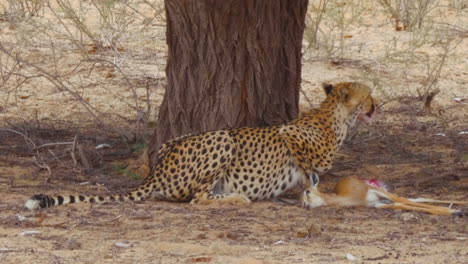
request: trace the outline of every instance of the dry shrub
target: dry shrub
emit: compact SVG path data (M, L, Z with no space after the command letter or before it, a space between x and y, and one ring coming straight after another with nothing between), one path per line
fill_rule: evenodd
M395 22L395 28L397 31L417 28L421 28L424 21L431 10L435 8L438 1L436 0L378 0L379 4L383 6L391 15Z
M5 21L14 22L23 21L29 17L38 16L45 4L45 0L7 0L0 3L0 19Z
M439 0L378 0L379 5L375 6L375 1L366 0L354 1L337 1L315 0L310 4L304 36L306 43L304 50L304 56L305 60L329 62L342 67L350 67L360 70L358 74L353 74L352 79L371 83L385 102L397 99L402 95L396 93L394 88L396 84L409 95L418 97L424 101L439 88L439 82L446 69L447 60L456 50L466 34L466 30L463 26L446 23L443 18L430 15L446 8ZM389 33L388 41L381 43L377 52L360 53L362 49L369 50L374 41L349 34L355 28L371 27L380 22L381 17L382 21L379 27L384 28L390 25L401 32L393 31ZM362 15L368 15L373 11L376 19L372 18L374 25L362 19ZM463 4L458 2L450 4L463 9ZM385 18L391 16L396 21L394 25Z
M128 46L137 39L154 39L154 25L164 16L161 1L151 0L94 0L86 1L64 0L9 0L4 4L0 4L10 21L14 26L6 41L1 41L0 62L0 94L6 95L3 105L18 99L18 91L32 83L41 83L41 89L48 92L54 89L58 93L63 93L63 102L76 101L98 128L118 133L126 140L142 140L147 136L150 117L154 117L155 106L150 98L156 89L162 89L165 81L157 78L158 70L151 74L140 72L136 75L128 72L135 72L128 60L132 53ZM114 112L108 113L99 111L96 107L96 102L89 102L85 95L87 89L100 86L112 96L134 112L134 116L123 116ZM131 97L123 97L119 93L107 88L110 83L112 88L116 86L127 87L131 90ZM155 57L154 52L146 56L151 59ZM36 54L30 56L32 49ZM29 96L20 95L25 99Z

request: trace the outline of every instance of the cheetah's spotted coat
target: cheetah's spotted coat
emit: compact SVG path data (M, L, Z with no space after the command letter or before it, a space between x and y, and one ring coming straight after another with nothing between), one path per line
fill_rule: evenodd
M303 185L308 181L309 176L325 172L330 169L335 152L342 144L349 127L353 125L358 116L368 119L374 113L375 105L369 88L365 85L357 83L340 83L334 86L324 85L327 97L318 108L305 113L286 125L260 128L247 127L216 131L180 137L168 142L160 149L154 171L138 188L123 195L96 196L76 195L53 196L41 195L34 195L24 205L30 209L45 208L56 205L80 202L138 201L151 197L173 201L189 201L193 203L207 203L217 200L228 202L248 202L276 197L294 186Z

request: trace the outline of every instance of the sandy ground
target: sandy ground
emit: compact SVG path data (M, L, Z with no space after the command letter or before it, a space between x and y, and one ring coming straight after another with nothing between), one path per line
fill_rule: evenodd
M438 217L418 213L357 208L321 208L310 210L273 201L258 202L245 207L231 206L197 206L156 201L100 205L71 205L38 212L25 211L22 207L28 196L36 193L61 194L70 192L90 194L119 193L137 185L141 180L123 167L139 156L140 143L124 143L119 133L126 130L135 134L142 124L152 125L164 92L165 44L163 13L139 5L141 14L130 13L131 21L123 30L116 49L112 49L106 42L112 34L94 19L96 12L88 1L83 1L88 25L103 42L105 49L97 51L90 41L72 45L71 36L64 33L64 28L50 12L25 20L0 19L0 42L24 59L46 70L65 86L59 88L43 77L25 78L37 75L40 70L23 64L21 74L9 74L18 70L12 60L3 54L0 58L0 188L0 263L468 263L468 217ZM440 32L429 28L423 37L433 40L412 50L419 60L406 67L410 49L421 36L407 31L395 31L389 15L371 1L362 1L362 5L346 12L359 12L341 31L335 28L331 19L324 24L324 30L329 29L329 38L341 36L343 40L330 46L323 35L318 49L307 50L304 55L301 107L307 109L323 100L320 83L353 80L368 82L383 105L373 124L354 129L330 172L322 178L322 188L329 190L340 178L351 175L384 180L400 195L468 200L468 135L463 133L468 131L468 42L466 36L468 9L456 9L449 4L456 1L442 1L430 14L431 21L452 26L444 31L447 38L462 37L448 54L437 83L440 93L436 95L429 111L423 109L416 92L429 82L428 74L441 56ZM80 40L79 34L67 23L70 34ZM96 150L95 145L109 143L111 148ZM35 235L22 232L39 231ZM304 48L309 44L305 37Z
M250 263L466 263L468 259L468 217L443 217L410 212L361 208L320 208L309 210L273 201L258 202L247 206L203 206L155 201L132 203L97 205L80 204L52 208L39 212L25 211L21 205L30 194L44 192L51 194L68 193L102 194L122 192L139 183L106 167L94 171L78 170L69 159L63 159L50 176L46 170L38 170L29 157L20 157L18 148L12 148L16 154L0 159L1 186L2 198L0 205L0 259L3 263ZM432 127L425 131L411 130L415 135L409 136L405 126L395 128L378 121L374 126L357 130L353 139L347 143L330 173L322 177L322 188L329 191L337 180L345 176L354 175L385 180L397 194L413 197L419 196L445 199L468 200L468 182L466 161L460 158L467 148L467 141L460 142L460 136L450 130L445 137L435 136ZM10 142L22 142L22 137L6 136ZM111 157L114 150L100 153L105 157ZM358 259L352 261L347 259L348 253ZM24 233L38 230L37 234L24 235ZM288 198L298 196L292 192Z

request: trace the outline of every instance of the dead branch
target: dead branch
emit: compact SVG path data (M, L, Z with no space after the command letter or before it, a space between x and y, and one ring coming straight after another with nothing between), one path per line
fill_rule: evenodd
M441 91L439 89L435 89L437 90L432 91L425 96L424 101L424 109L429 113L431 113L431 103L436 95Z
M75 168L78 164L78 162L75 155L75 151L77 142L77 135L75 135L73 142L72 147L70 151L70 155L72 159L75 166Z
M48 172L48 177L50 177L52 173L51 174L51 169L47 164L43 162L38 160L36 155L35 157L34 155L33 159L33 163L37 165L40 169L46 169Z
M78 154L80 158L80 160L82 164L85 168L91 168L91 164L88 159L82 146L78 144L77 146Z
M35 149L36 147L36 145L29 137L22 133L16 130L4 128L0 128L0 130L1 130L17 134L22 136L23 137L30 148Z
M46 143L40 146L34 148L34 150L38 150L39 149L53 146L62 145L71 145L75 142L55 142L53 143Z

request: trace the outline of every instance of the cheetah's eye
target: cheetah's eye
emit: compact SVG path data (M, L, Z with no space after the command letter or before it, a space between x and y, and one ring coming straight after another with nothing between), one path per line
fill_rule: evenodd
M311 191L309 190L305 190L305 194L308 195L312 194L311 193Z

